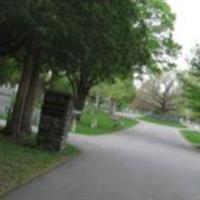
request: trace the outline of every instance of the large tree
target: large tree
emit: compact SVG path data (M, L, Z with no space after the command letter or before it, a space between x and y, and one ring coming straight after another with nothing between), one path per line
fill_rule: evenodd
M18 12L24 17L26 22L23 28L22 34L26 39L23 46L18 53L21 60L22 66L23 64L21 77L15 103L11 117L8 122L5 131L6 135L10 135L16 137L21 133L29 131L30 127L30 121L35 97L35 93L37 84L41 70L50 67L47 67L46 63L50 63L48 56L52 54L53 43L58 39L61 28L60 22L56 18L58 12L56 3L51 1L40 1L36 0L34 1L25 1L21 2L20 6L16 7L16 16ZM7 5L9 9L13 7L12 1L9 2L11 3ZM17 27L21 25L15 24Z
M128 0L120 1L122 0L106 1L88 1L78 2L72 0L73 8L73 27L75 31L69 33L70 40L62 41L63 49L68 49L67 54L63 53L57 48L60 57L58 66L62 66L72 86L74 94L77 96L76 109L82 111L85 101L91 87L103 81L114 79L117 75L125 76L136 71L140 73L144 72L148 70L154 71L158 71L161 66L172 66L172 61L168 56L174 56L179 46L173 42L172 35L173 25L175 17L170 8L163 0L136 1Z
M173 28L174 16L171 12L170 7L166 4L164 0L135 1L129 0L98 1L90 0L83 1L73 0L66 1L62 0L56 2L43 0L25 1L19 0L15 1L10 0L4 1L0 24L2 29L8 27L8 33L12 33L10 30L13 24L17 34L9 36L2 42L3 52L12 52L8 49L16 49L20 46L19 56L23 66L22 73L13 113L7 125L7 134L17 137L22 132L26 132L30 126L30 122L31 110L33 106L34 93L39 74L43 70L52 69L54 73L60 71L66 74L70 82L73 89L73 93L77 96L77 109L82 110L86 98L92 86L102 81L112 79L119 75L124 76L133 72L130 70L142 72L148 69L155 71L159 69L159 63L172 64L166 61L169 55L171 56L175 54L178 45L173 42L171 32ZM18 42L13 45L12 41ZM13 12L8 12L14 8ZM6 23L1 23L5 21L6 18Z
M105 82L98 85L92 88L90 95L96 97L96 105L100 104L99 103L99 99L103 99L105 103L106 101L109 103L110 109L110 114L113 114L114 110L115 112L116 107L122 108L123 106L127 106L133 101L135 94L135 89L132 78L121 79L117 78L111 83Z

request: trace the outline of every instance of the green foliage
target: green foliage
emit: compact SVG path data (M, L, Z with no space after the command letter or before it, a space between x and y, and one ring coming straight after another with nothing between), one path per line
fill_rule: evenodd
M70 1L71 9L69 13L71 21L70 22L71 28L67 30L67 33L59 45L62 45L55 48L55 53L58 57L58 66L63 66L63 70L65 70L69 80L71 82L73 89L76 93L87 93L91 86L95 85L102 81L113 79L118 75L125 76L133 71L142 72L148 69L152 71L157 71L159 67L158 63L164 65L169 64L169 60L167 55L174 56L179 46L172 41L172 34L174 19L174 14L172 14L169 6L162 0L137 1L127 0L116 0L107 2L93 1ZM63 4L63 13L68 4Z
M18 62L13 58L7 58L9 59L5 59L1 64L0 62L0 85L7 84L15 85L19 80L20 76L20 66L19 62Z
M160 67L172 66L171 59L177 52L178 46L172 39L173 26L175 17L167 3L163 0L114 0L110 1L88 0L83 1L77 0L61 0L57 1L43 0L15 0L0 1L0 28L2 31L0 34L0 54L5 60L5 55L15 55L19 60L24 62L24 70L22 74L29 74L29 76L24 75L23 80L30 82L29 80L36 80L40 73L51 70L55 73L61 72L65 74L70 84L71 91L79 97L82 96L84 100L88 94L91 87L103 81L108 81L113 80L117 77L123 78L134 72L142 73L150 70L156 72L160 70ZM28 95L28 91L22 83L18 93L19 102L17 102L11 119L15 118L21 120L17 113L25 112L22 105ZM65 89L64 84L69 84L64 80L60 80L55 85L56 89L62 88L61 90ZM36 72L31 76L28 72ZM21 123L13 123L20 127ZM123 94L124 99L129 98ZM117 99L118 95L112 95Z
M0 30L1 28L0 36L1 40L0 41L0 56L3 56L14 51L19 48L24 40L26 31L25 29L26 25L26 21L28 17L28 13L24 6L25 1L19 0L15 1L9 0L5 1L0 1Z
M146 42L143 45L144 53L140 59L147 59L147 70L148 68L152 71L159 71L164 68L173 67L174 65L172 58L176 56L179 49L180 51L180 46L176 43L174 43L173 38L172 32L174 24L175 16L172 12L170 7L165 0L150 0L148 1L141 1L137 2L140 9L140 17L143 23L143 32L144 30L142 37L145 39L142 41ZM161 68L158 68L160 64Z
M65 76L53 76L53 79L51 80L50 87L52 90L59 91L65 93L72 93L72 90L71 85L67 77Z
M18 1L9 0L0 2L0 17L1 39L1 50L5 54L10 52L10 49L14 50L19 49L27 51L32 42L38 45L40 50L40 60L44 69L49 67L55 70L62 70L66 71L68 78L71 83L74 90L83 90L80 85L86 90L88 89L89 85L93 85L105 79L113 79L117 75L126 75L132 70L142 72L146 69L157 71L160 64L164 65L169 64L168 56L175 56L178 46L172 39L173 26L175 17L167 3L163 0L152 0L144 1L138 0L134 1L130 0L116 0L103 2L95 0L80 1L74 0L65 1L63 0L55 2L50 0L44 1L38 0L30 1L16 0Z
M200 117L200 76L200 46L197 45L194 49L193 52L193 57L191 61L192 68L189 71L182 74L181 77L183 92L183 96L185 99L185 103L188 108L193 112L193 117L199 119Z
M40 62L42 63L43 69L50 68L56 71L66 71L68 78L74 91L79 90L86 90L93 85L103 80L113 79L118 75L126 75L132 70L142 72L147 68L157 72L159 64L169 64L167 56L175 56L178 46L172 39L172 32L175 17L167 3L163 0L152 0L144 1L138 0L134 1L130 0L117 0L104 2L96 1L79 1L75 0L66 1L62 0L57 2L51 1L39 1L41 0L27 1L18 0L16 1L9 0L1 2L0 27L3 32L2 37L5 43L1 45L5 52L11 48L24 46L26 52L29 47L31 42L38 45L40 50Z
M91 95L99 95L104 98L108 98L116 102L121 105L128 104L132 101L135 95L135 90L132 79L123 79L115 78L114 82L112 83L105 82L98 85L91 89Z
M199 78L194 76L190 74L189 76L189 74L182 79L183 83L183 97L185 98L186 102L186 106L190 109L192 110L194 116L198 117L196 118L200 117L200 89Z

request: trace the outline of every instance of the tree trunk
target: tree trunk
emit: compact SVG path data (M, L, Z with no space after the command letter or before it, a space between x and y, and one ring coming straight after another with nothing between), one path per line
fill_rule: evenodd
M77 114L76 115L76 120L79 121L81 120L82 111L83 111L85 104L87 96L87 94L80 94L82 95L77 95L75 103L75 110L79 113Z
M21 131L21 126L22 116L24 111L24 107L26 102L26 99L28 91L31 78L31 76L33 69L33 65L30 64L30 58L29 55L27 59L26 57L25 60L24 65L21 77L17 94L13 110L11 117L8 121L7 124L5 131L5 135L7 136L11 136L15 138L19 136Z
M37 87L38 89L39 75L40 69L39 65L38 65L34 67L30 83L28 92L26 101L22 118L21 127L21 133L23 133L28 134L32 132L31 127L32 117L34 109L34 106L36 97Z
M8 121L5 130L5 135L8 136L15 138L19 137L21 133L21 127L23 115L27 99L29 92L29 88L31 83L31 79L33 72L34 68L36 65L39 51L38 50L36 43L33 43L29 50L28 50L24 60L24 64L20 81L13 110L11 117Z

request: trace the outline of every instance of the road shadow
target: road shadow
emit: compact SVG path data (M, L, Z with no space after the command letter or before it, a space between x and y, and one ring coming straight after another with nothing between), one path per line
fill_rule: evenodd
M130 137L130 140L137 140L138 143L139 139L141 142L151 143L150 144L162 146L166 147L170 147L176 149L180 149L183 151L188 152L198 153L200 156L200 147L194 146L189 143L183 138L183 142L182 140L177 140L175 137L173 141L173 135L174 134L170 134L172 137L164 137L160 136L157 134L154 135L153 133L150 134L139 132L137 130L131 130L134 131L130 134L131 133L127 133L127 136ZM135 131L135 133L133 132ZM165 134L164 132L163 134Z

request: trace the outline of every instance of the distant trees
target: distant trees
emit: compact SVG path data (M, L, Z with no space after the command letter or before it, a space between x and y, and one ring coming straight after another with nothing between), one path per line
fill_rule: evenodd
M168 74L160 77L155 77L151 78L145 82L144 83L139 90L134 101L134 108L138 110L143 111L151 112L163 115L168 114L174 112L178 110L178 105L180 102L180 97L181 93L180 89L177 84L177 80L175 78L172 74Z
M133 100L135 93L135 87L134 87L132 78L128 78L124 79L117 78L111 83L105 82L98 85L93 88L92 89L90 94L95 97L96 97L96 104L99 104L98 99L103 99L103 101L108 103L110 108L110 114L112 115L116 108L116 107L120 107L121 108L125 106L129 106L129 105Z

